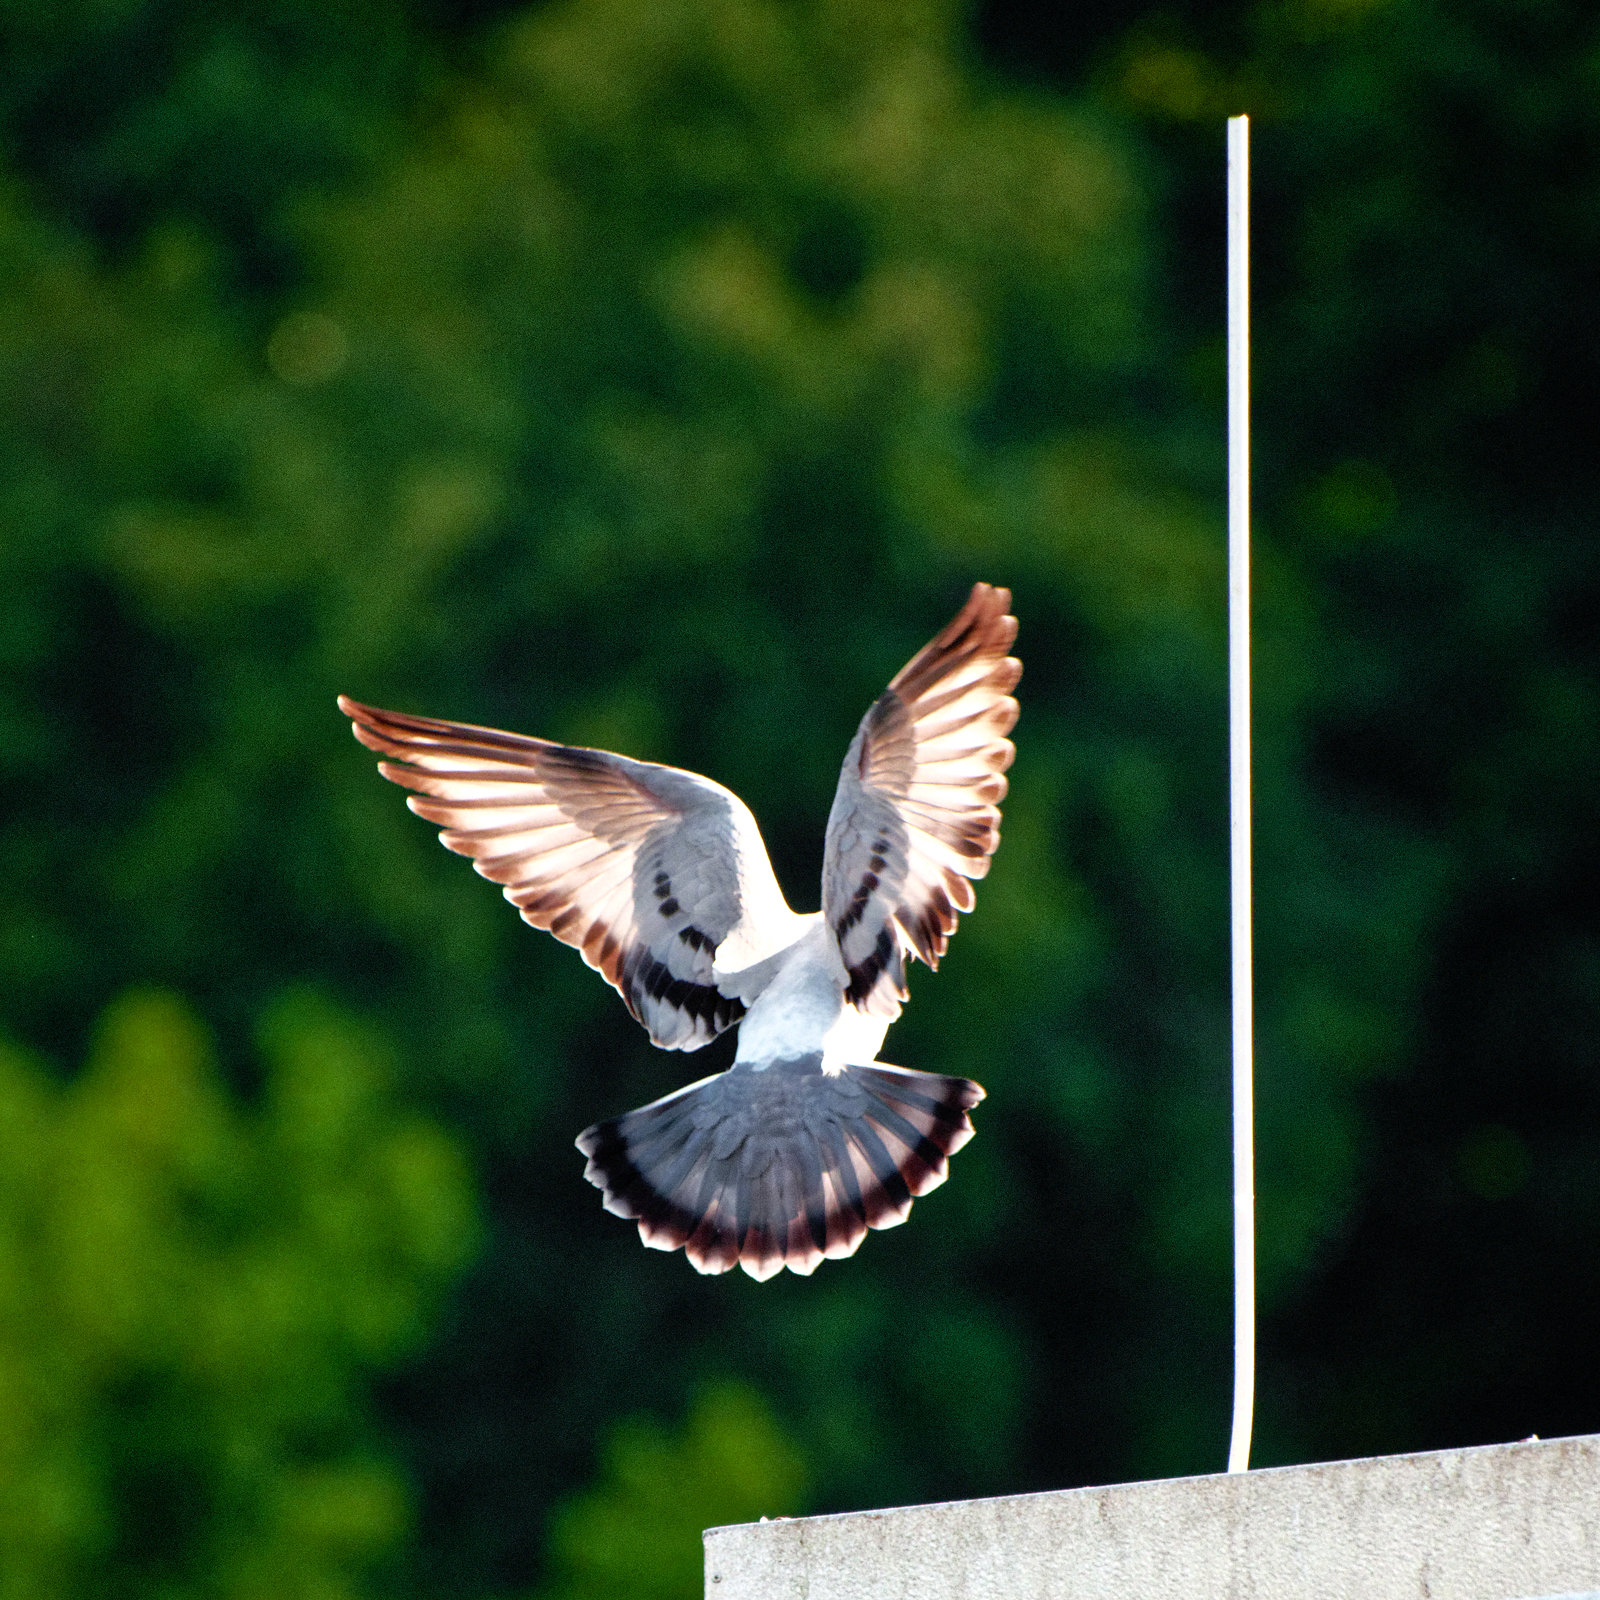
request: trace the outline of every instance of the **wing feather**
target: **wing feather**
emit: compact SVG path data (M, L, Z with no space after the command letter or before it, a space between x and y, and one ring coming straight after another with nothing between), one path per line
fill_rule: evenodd
M828 827L823 886L824 913L849 977L847 996L858 1008L892 1021L906 996L902 963L908 953L936 967L958 920L975 902L970 880L984 877L999 841L1000 803L1007 791L1006 772L1015 754L1009 735L1019 710L1012 693L1021 675L1021 663L1008 653L1017 633L1008 590L977 583L960 613L901 670L865 716L845 760Z
M681 770L492 729L381 710L339 697L358 741L379 754L382 776L412 791L406 803L438 828L445 847L472 859L476 871L497 884L526 921L570 945L612 984L660 1047L697 1049L740 1018L745 1006L731 986L718 986L717 951L733 936L745 961L783 949L803 925L783 901L754 820L738 798L712 781Z

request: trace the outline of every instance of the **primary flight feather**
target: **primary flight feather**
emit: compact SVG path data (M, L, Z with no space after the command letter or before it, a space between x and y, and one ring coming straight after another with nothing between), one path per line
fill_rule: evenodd
M702 1273L741 1267L758 1280L852 1254L868 1230L903 1222L914 1199L945 1180L948 1159L973 1133L968 1113L984 1092L968 1079L912 1071L876 1061L885 1033L906 998L904 963L908 954L935 968L997 845L1021 664L1008 653L1017 633L1008 590L977 583L959 614L904 667L866 714L847 753L827 826L821 913L795 914L783 900L752 813L714 781L676 768L490 729L370 708L341 695L338 703L388 779L414 791L407 802L534 924L572 946L613 985L659 1047L695 1051L732 1025L741 1030L733 1067L584 1132L576 1141L608 1210L635 1221L647 1246L680 1249Z

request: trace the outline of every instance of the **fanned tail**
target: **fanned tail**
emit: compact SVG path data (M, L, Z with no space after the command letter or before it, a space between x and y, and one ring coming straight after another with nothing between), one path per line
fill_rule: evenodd
M645 1245L662 1250L682 1249L701 1273L720 1273L738 1266L760 1281L785 1268L808 1276L823 1259L851 1256L869 1229L889 1228L905 1220L914 1200L945 1181L949 1157L973 1135L968 1113L985 1095L972 1081L875 1063L824 1073L820 1054L762 1064L741 1063L641 1108L587 1129L575 1142L588 1159L585 1177L603 1191L606 1210L637 1222Z

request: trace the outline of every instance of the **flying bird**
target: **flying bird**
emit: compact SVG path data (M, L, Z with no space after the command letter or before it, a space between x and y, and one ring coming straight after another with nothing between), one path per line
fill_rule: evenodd
M555 934L612 984L659 1048L694 1051L735 1025L740 1033L732 1067L583 1132L576 1141L607 1210L635 1222L647 1247L683 1251L696 1270L714 1274L739 1266L758 1280L853 1254L867 1232L903 1222L914 1200L944 1182L949 1157L972 1136L969 1113L985 1092L968 1079L909 1070L875 1059L906 998L905 958L936 966L997 845L1021 663L1008 653L1017 633L1008 590L978 583L958 615L903 668L865 715L847 752L827 826L820 912L796 915L783 899L753 815L726 787L684 770L487 728L381 710L339 697L359 742L383 756L382 776L411 790L409 809L441 827L441 841L498 885L527 922Z

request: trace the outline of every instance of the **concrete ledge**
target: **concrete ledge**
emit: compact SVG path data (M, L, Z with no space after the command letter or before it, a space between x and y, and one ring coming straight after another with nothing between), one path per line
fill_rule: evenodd
M1600 1593L1600 1434L1577 1438L1180 1479L732 1526L706 1532L706 1594L709 1600L1282 1600L1571 1600Z

